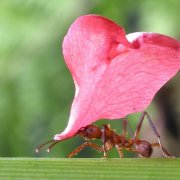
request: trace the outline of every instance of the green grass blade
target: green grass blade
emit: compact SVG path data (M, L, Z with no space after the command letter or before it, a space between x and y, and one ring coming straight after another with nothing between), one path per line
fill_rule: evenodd
M5 180L25 179L27 180L36 179L40 180L53 179L66 179L64 180L73 179L86 179L84 180L91 179L91 180L98 179L112 179L110 180L119 179L125 180L128 179L139 180L154 179L161 180L159 179L168 180L179 180L180 176L180 159L140 159L132 158L114 159L72 159L36 158L0 158L0 179Z

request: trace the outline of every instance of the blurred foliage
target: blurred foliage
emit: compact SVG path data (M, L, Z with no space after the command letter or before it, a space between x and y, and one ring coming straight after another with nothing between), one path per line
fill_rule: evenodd
M179 16L180 0L135 0L137 1L129 0L60 0L62 1L54 0L49 1L39 0L1 0L0 5L0 106L0 156L22 157L35 156L63 157L66 155L81 142L80 138L76 137L61 143L49 154L43 152L39 155L35 154L34 150L37 145L42 142L52 138L54 134L61 132L65 127L67 123L70 108L74 93L74 85L70 74L64 62L62 54L61 46L63 38L67 31L69 26L78 16L91 13L103 15L115 21L123 26L128 33L136 31L152 31L166 34L175 38L180 38L180 33L179 29L180 25ZM88 149L80 154L79 157L94 157L92 149ZM121 126L120 121L113 121L114 127ZM139 116L135 115L132 118Z

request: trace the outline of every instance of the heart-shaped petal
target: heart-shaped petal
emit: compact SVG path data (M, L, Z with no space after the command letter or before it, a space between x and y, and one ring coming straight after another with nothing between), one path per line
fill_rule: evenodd
M78 18L71 26L67 34L64 39L63 46L63 51L66 62L72 74L76 88L75 98L72 104L69 121L65 131L60 134L55 135L54 140L61 140L69 138L75 135L79 129L102 118L113 119L121 118L131 113L142 111L149 105L157 91L170 79L175 75L180 68L180 43L174 39L167 36L155 33L133 33L126 36L123 28L111 21L103 17L95 15L87 15Z

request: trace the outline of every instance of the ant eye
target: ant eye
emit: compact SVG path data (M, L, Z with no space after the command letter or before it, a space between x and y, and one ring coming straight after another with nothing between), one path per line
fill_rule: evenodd
M94 130L95 129L91 128L88 130L92 133Z
M94 130L93 128L89 128L85 131L89 134L91 134L95 131Z

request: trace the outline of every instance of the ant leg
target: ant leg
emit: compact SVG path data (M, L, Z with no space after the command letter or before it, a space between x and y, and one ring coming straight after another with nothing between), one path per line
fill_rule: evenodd
M128 120L123 119L123 135L125 138L128 132L132 137L134 134L134 133L131 126L130 125L128 121Z
M123 120L123 134L122 132L124 138L125 136L126 138L127 132L127 121L125 120Z
M133 134L134 136L134 132L129 122L127 120L127 126L128 132L132 138Z
M152 143L152 145L151 143L152 147L160 147L160 144L158 143Z
M168 151L164 148L161 141L160 136L155 127L154 122L153 124L152 120L147 112L144 111L142 114L142 115L137 126L136 133L135 131L134 138L135 142L138 138L139 134L142 124L143 121L145 116L147 116L148 121L154 133L157 138L160 149L161 147L162 152L165 157L172 157Z
M87 146L91 147L96 150L99 151L103 152L104 151L103 148L94 143L90 142L89 143L88 141L84 143L79 146L68 155L67 157L70 158L73 156L74 156Z
M170 153L166 150L162 144L159 133L157 131L154 124L153 124L152 120L147 112L145 112L146 115L148 120L151 127L154 132L154 133L156 136L161 149L164 156L167 157L172 157L174 156L170 155Z
M123 157L122 149L117 145L116 146L115 145L116 149L118 152L120 158L124 158Z
M143 112L139 120L139 123L137 125L136 130L134 134L134 140L136 141L138 138L139 134L142 124L143 121L145 116L145 112Z
M160 145L159 141L158 143L154 143L150 144L153 146L151 147L157 147L161 148L164 153L162 154L166 157L174 157L176 156L172 156L162 145ZM165 156L164 154L165 152Z
M106 158L107 157L107 153L106 144L105 146L106 142L106 130L107 132L106 128L107 130L107 125L104 125L103 127L102 136L103 148L104 156L102 156Z
M130 152L133 152L138 154L138 156L142 158L143 156L140 155L138 151L134 148L130 147L131 148L126 148L124 149Z

